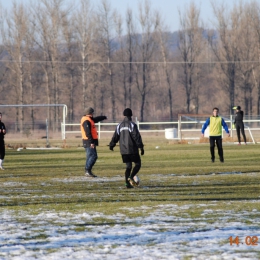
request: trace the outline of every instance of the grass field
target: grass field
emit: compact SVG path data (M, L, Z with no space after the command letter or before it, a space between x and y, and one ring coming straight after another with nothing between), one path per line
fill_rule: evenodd
M67 148L52 150L7 149L5 164L6 170L0 172L1 189L0 202L1 219L0 230L0 259L151 259L260 259L260 253L260 173L260 152L259 145L238 146L231 144L224 144L225 163L211 163L209 149L209 144L169 144L165 139L144 138L145 154L142 158L142 167L139 176L141 180L140 188L126 189L124 185L124 168L118 147L112 153L107 146L109 140L101 140L98 149L98 160L93 171L99 177L92 179L84 177L85 151L72 141L66 144ZM236 244L238 239L230 244L230 236L233 240L238 236L240 244ZM55 146L63 146L58 142Z

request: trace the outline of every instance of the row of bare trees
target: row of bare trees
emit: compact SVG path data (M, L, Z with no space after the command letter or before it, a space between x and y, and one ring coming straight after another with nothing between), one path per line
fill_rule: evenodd
M229 9L224 5L217 5L212 2L214 17L213 23L206 25L200 16L200 9L192 2L183 10L179 10L180 27L178 32L171 32L170 25L164 25L162 14L152 8L151 2L145 0L140 3L138 10L135 14L131 8L127 9L124 17L111 7L109 0L101 0L97 4L88 0L81 0L79 6L64 0L37 0L28 5L14 1L11 9L7 11L0 7L1 13L0 104L66 104L68 108L68 121L73 122L78 121L87 106L93 106L98 114L106 114L113 122L121 118L124 107L131 107L140 121L159 119L163 118L171 120L179 113L209 113L213 106L219 106L222 113L230 113L233 106L239 104L244 108L245 114L252 115L260 113L260 4L253 0L249 3L239 2ZM22 107L17 107L14 115L8 115L16 120L17 130L23 131L23 123L29 120L33 123L41 117L47 117L55 131L59 123L62 114L59 107L48 107L46 113L35 113L35 107L31 107L29 112Z

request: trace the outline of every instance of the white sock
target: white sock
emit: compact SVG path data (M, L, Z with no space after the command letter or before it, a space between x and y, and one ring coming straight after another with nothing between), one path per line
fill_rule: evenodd
M2 166L3 162L2 158L1 160L0 158L0 166Z

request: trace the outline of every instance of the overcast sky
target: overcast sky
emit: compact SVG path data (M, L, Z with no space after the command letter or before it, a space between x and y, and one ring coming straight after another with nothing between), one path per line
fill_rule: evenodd
M150 0L151 4L153 8L160 11L163 15L165 23L169 28L169 31L175 31L179 29L179 17L178 10L185 11L185 7L186 7L190 4L191 0ZM213 24L213 15L211 5L212 0L193 0L197 7L199 7L201 12L201 18L205 24L206 28L214 27ZM122 15L124 15L128 7L132 8L132 9L137 15L138 11L138 4L143 0L107 0L110 2L113 9L117 9ZM225 3L229 9L236 3L241 0L225 0L227 1L219 0L214 0L214 3L218 4ZM4 8L10 8L12 4L12 0L0 0L1 3ZM16 0L16 2L26 3L27 5L31 1L39 1L37 0ZM91 3L95 6L102 0L91 0ZM73 0L76 4L80 4L80 0ZM244 3L248 3L253 0L243 0ZM72 2L72 0L65 0L65 2ZM256 1L260 3L260 0Z

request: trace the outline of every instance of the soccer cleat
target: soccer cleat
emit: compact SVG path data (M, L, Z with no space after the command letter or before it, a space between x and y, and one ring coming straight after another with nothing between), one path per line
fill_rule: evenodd
M238 143L238 145L241 145L241 143Z
M125 184L127 189L133 188L132 184L131 186L130 184L131 183L127 184L128 183Z
M2 170L5 170L3 166L0 166L1 171Z
M211 162L214 163L215 161L215 159L211 159Z
M91 170L86 170L85 175L88 177L92 177L93 178L98 177L92 173Z
M224 159L220 159L220 162L223 163L224 163Z
M128 178L129 183L134 187L138 186L138 185L132 178Z

